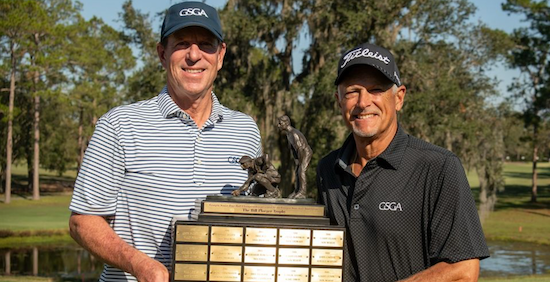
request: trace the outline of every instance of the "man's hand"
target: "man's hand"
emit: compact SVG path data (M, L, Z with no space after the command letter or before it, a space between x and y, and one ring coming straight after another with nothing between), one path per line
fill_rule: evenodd
M479 259L476 258L453 263L440 262L423 271L416 274L406 279L399 281L404 282L410 282L421 281L425 282L436 281L474 281L478 281L479 271Z
M145 256L142 260L134 263L135 267L134 268L133 273L139 282L169 282L169 273L165 266L159 262L155 260Z
M118 236L103 217L94 215L85 215L73 213L69 221L70 233L74 240L96 257L110 265L135 276L141 282L169 282L169 273L164 265L128 244Z

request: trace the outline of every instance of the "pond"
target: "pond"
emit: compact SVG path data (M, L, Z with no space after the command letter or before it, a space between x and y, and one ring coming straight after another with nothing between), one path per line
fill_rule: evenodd
M97 281L103 267L102 263L76 245L64 245L62 246L40 246L33 248L0 249L0 275L55 277L55 281L77 281L86 282ZM489 241L488 243L491 254L490 258L481 261L480 277L501 277L517 275L533 275L550 273L550 246L540 245L527 243L515 242Z
M480 266L481 269L480 276L483 277L509 276L516 275L525 275L550 274L550 246L519 242L487 241L491 257L481 261Z
M96 259L86 251L75 245L61 245L57 246L40 246L29 248L0 249L0 275L29 276L52 277L57 281L74 281L91 282L97 280L103 268L103 263Z

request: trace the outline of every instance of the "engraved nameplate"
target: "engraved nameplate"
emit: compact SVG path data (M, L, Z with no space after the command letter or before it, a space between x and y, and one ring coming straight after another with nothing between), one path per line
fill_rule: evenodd
M279 229L279 245L283 245L304 246L309 246L311 241L310 230L302 229Z
M210 261L217 262L242 262L242 247L240 246L211 246L210 255Z
M199 281L206 281L207 275L207 265L197 264L175 264L175 268L174 279L176 280Z
M212 226L211 241L213 243L237 243L239 244L243 242L243 228L239 227L228 227Z
M309 259L310 254L309 249L286 248L279 248L278 261L279 264L289 264L308 265L310 260Z
M316 265L337 266L342 266L342 262L343 250L319 249L313 249L312 252L312 265Z
M330 247L343 247L344 237L343 239L344 233L343 231L316 230L313 230L313 234L312 243L313 246Z
M208 245L199 245L181 244L177 244L176 246L175 259L178 261L193 261L206 262L208 258Z
M278 267L277 281L280 282L308 282L309 270L308 268L290 267Z
M244 269L243 281L246 282L271 282L275 281L275 267L263 267L249 266L245 266Z
M209 280L212 281L237 281L235 282L241 281L241 266L225 265L210 265Z
M256 228L246 227L246 233L245 244L250 244L275 245L277 240L277 228Z
M342 270L340 269L318 268L312 268L311 273L311 282L341 282L342 280Z
M324 205L298 205L294 204L290 205L286 204L257 203L233 202L211 202L205 201L203 203L202 212L207 213L243 214L275 215L298 216L311 216L320 217L324 216Z
M208 242L208 232L209 226L187 225L178 225L176 231L176 241L189 242Z
M273 264L276 262L276 247L255 247L245 246L245 263L252 263Z

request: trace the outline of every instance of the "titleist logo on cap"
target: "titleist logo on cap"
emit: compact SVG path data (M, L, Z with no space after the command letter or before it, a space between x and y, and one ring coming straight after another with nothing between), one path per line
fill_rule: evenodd
M206 12L202 9L198 8L183 8L179 13L179 15L183 17L186 16L204 16L208 18L208 16Z
M343 63L340 67L340 68L344 68L348 62L349 62L354 59L361 57L372 58L380 61L387 65L392 61L386 56L381 55L377 52L372 52L371 50L367 48L363 49L364 48L358 48L358 49L351 51L347 54L345 55L343 59Z

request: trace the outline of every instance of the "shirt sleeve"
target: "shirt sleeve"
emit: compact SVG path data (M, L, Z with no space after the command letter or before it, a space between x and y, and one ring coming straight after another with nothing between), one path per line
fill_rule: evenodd
M485 258L489 256L489 252L486 243L473 197L463 168L459 159L455 156L451 156L447 158L440 176L439 187L434 192L434 201L430 227L431 239L429 244L430 248L430 260L432 265L439 262L443 261L451 263L474 258Z
M123 150L115 129L111 123L104 116L97 122L95 131L86 150L85 156L76 180L72 200L69 209L75 213L105 216L112 215L116 212L117 195L119 190L119 186L124 176L124 171Z

